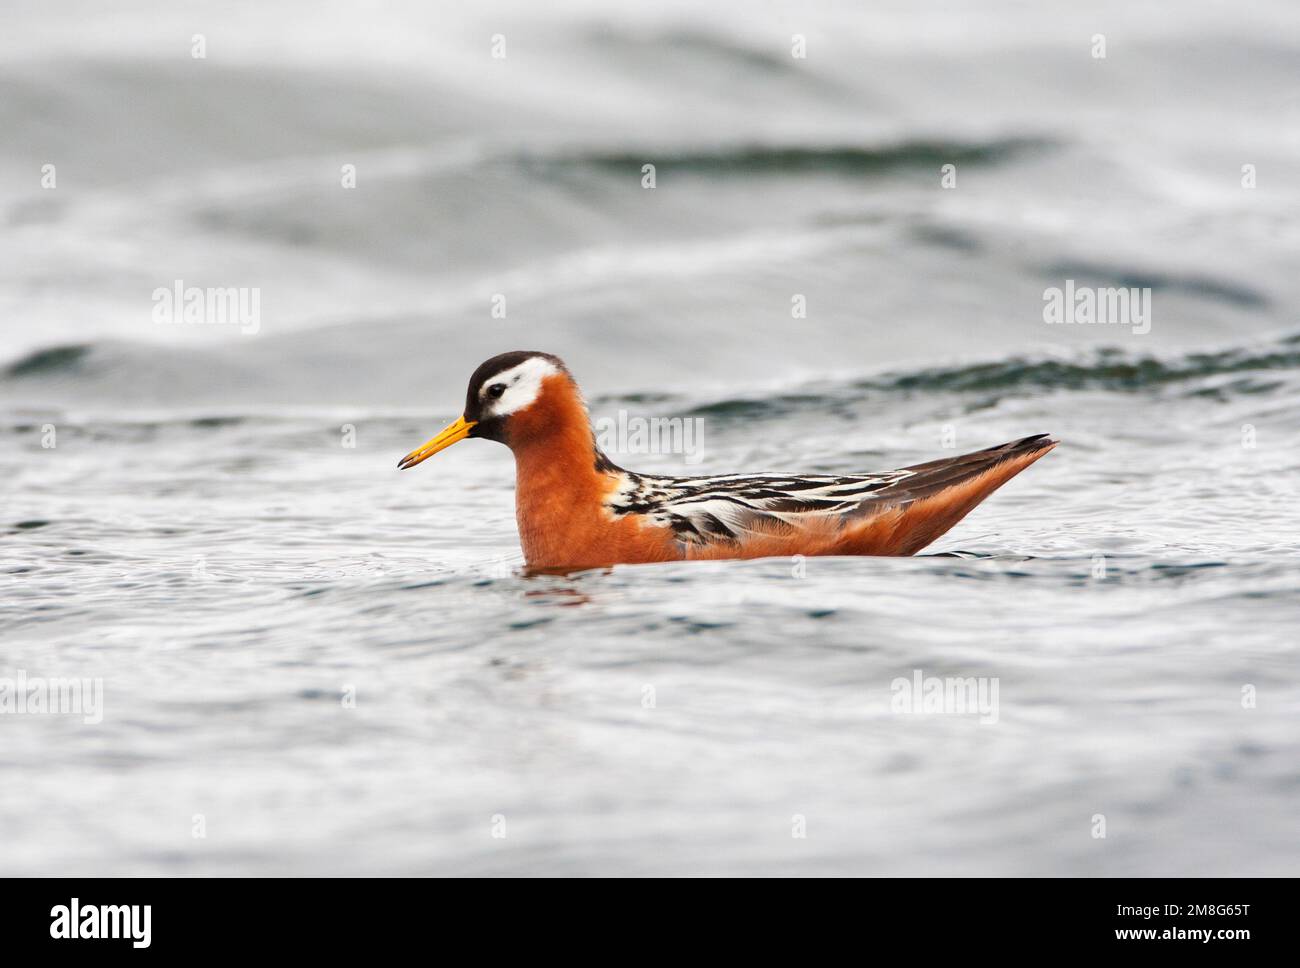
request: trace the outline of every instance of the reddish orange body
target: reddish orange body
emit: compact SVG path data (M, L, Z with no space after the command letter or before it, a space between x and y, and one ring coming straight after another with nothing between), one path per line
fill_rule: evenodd
M484 364L471 382L466 416L402 461L407 468L464 436L489 436L510 445L517 462L516 506L519 535L526 561L532 568L569 569L693 559L730 559L802 555L912 555L942 535L996 489L1055 447L1056 442L1042 435L983 451L906 468L878 477L845 478L843 484L823 485L869 491L847 510L823 513L809 508L781 515L754 499L751 517L733 531L703 535L682 526L678 508L699 508L700 499L673 493L674 479L650 479L668 488L663 507L637 513L619 501L622 490L642 479L611 464L596 447L586 408L575 382L557 359L543 354L506 354ZM826 479L789 477L789 495L782 495L786 509ZM701 479L745 496L746 477ZM505 382L532 380L512 405ZM502 397L513 409L494 415L492 401ZM774 486L769 478L756 478L766 499ZM499 371L503 383L490 382ZM701 482L681 480L683 487Z

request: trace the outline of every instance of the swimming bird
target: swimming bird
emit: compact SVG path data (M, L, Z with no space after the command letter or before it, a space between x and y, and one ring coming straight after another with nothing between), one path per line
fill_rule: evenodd
M583 397L567 366L557 357L544 352L518 351L498 355L481 364L470 377L463 415L399 462L399 469L411 468L463 438L485 438L509 445L516 459L516 516L525 562L530 569L560 570L689 559L728 559L804 555L913 555L942 535L997 488L1055 447L1058 442L1043 433L975 452L884 472L836 475L771 474L680 477L640 474L616 466L598 447Z

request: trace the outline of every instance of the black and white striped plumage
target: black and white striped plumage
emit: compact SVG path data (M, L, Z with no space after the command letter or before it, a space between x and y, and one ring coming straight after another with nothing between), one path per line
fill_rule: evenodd
M892 507L904 507L986 471L1002 460L1043 448L1048 435L1038 435L952 458L940 459L887 472L846 475L730 475L684 478L633 473L606 462L605 472L619 476L619 485L606 500L607 511L616 516L645 515L653 524L671 528L678 541L690 547L743 540L746 536L788 527L800 528L814 522L844 522L865 517Z
M791 556L912 555L931 543L1003 484L1052 449L1057 442L1044 435L883 473L794 475L776 474L676 477L640 474L617 467L600 451L580 389L561 359L549 353L513 350L483 362L470 378L463 415L398 463L406 470L461 440L473 437L503 442L514 452L516 471L516 519L526 562L530 568L563 570L684 560Z

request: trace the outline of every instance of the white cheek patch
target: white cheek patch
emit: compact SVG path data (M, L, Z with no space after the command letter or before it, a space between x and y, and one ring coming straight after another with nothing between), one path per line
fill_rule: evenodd
M533 357L514 367L495 375L485 383L479 393L486 412L494 416L505 416L530 406L539 396L544 378L559 373L558 367L542 357ZM487 393L488 387L496 384L504 384L506 389L502 396L494 400Z

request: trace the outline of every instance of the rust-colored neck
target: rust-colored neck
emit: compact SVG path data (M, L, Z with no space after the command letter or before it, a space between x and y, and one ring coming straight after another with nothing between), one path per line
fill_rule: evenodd
M508 443L517 459L516 503L518 528L525 557L530 564L572 561L576 547L590 543L592 528L601 526L607 517L602 503L613 482L607 473L597 470L597 453L588 414L576 386L566 374L547 377L535 403L510 417Z

